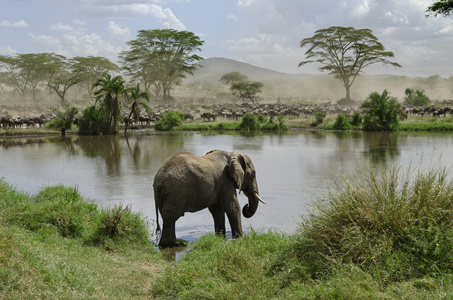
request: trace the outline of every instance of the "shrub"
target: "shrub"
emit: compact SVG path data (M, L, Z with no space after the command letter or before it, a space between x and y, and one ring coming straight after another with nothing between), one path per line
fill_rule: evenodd
M404 105L413 106L427 106L431 104L431 100L425 95L424 96L424 91L415 90L407 88L405 91L405 95L406 95L405 99L403 103Z
M304 270L300 275L315 278L327 273L339 263L352 264L371 274L375 273L377 278L384 282L390 282L434 276L440 272L452 273L453 267L453 205L453 184L445 169L435 167L412 174L410 169L406 173L396 166L379 173L370 166L359 170L359 174L347 176L327 195L327 199L320 200L315 206L316 213L311 215L302 225L294 251L286 259L297 257Z
M348 130L352 128L352 126L350 123L349 117L346 115L342 113L341 113L339 114L338 114L335 122L333 125L333 129L338 130Z
M314 115L316 119L317 120L310 125L315 126L316 126L323 123L325 116L326 118L326 113L324 112L315 112Z
M46 127L54 129L58 129L58 130L62 128L70 129L73 123L74 123L75 117L79 110L75 107L68 105L70 104L67 104L63 105L63 110L58 109L60 108L55 107L51 107L52 112L57 116L54 118L46 124Z
M258 119L257 115L256 115L252 113L248 112L244 114L242 118L242 121L239 127L242 130L259 130L260 128L260 123Z
M362 125L363 119L363 115L359 112L354 112L354 114L352 116L351 121L351 125L355 126L359 126Z
M52 187L47 187L41 190L34 198L35 202L29 201L25 201L10 208L8 218L12 222L33 231L44 230L54 230L63 237L79 237L83 235L88 235L91 230L93 225L92 218L95 214L97 206L93 204L85 202L75 189L62 186L56 186Z
M390 131L397 130L399 123L399 115L401 111L401 106L394 97L390 97L388 92L385 89L382 94L375 92L371 93L366 100L361 107L367 109L364 116L363 130L370 131Z
M125 207L121 206L115 206L112 208L101 210L100 215L100 221L94 234L89 240L91 242L96 245L102 245L112 251L112 243L109 242L114 240L116 244L138 243L143 245L148 244L149 240L148 232L149 232L148 224L140 214L132 212L128 205Z
M79 134L84 135L97 135L106 134L108 129L109 120L108 119L108 115L104 105L100 104L97 108L95 104L89 106L82 112L82 116L79 121Z
M165 131L171 130L175 127L182 126L183 124L184 116L182 113L173 111L169 111L167 112L166 112L160 116L160 120L156 122L155 127L156 130Z
M269 120L268 119L264 114L260 113L257 117L259 122L261 123L265 123Z

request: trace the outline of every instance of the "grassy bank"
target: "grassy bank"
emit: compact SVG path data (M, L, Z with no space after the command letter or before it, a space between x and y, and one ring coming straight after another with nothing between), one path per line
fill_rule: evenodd
M290 236L271 233L252 233L240 239L228 242L213 235L204 236L194 244L190 252L181 260L165 267L152 286L152 293L155 297L169 299L397 299L436 299L453 297L453 278L451 274L453 267L453 184L447 178L447 173L441 169L433 169L409 174L396 168L380 173L366 169L358 176L347 178L324 199L320 199L313 214L306 219L295 236Z
M14 190L4 182L0 182L0 299L40 298L61 299L128 299L132 298L181 299L391 299L444 299L453 298L453 183L447 170L436 166L427 170L392 168L381 172L370 167L363 168L345 176L324 196L315 201L312 214L303 219L297 233L293 235L253 231L238 239L230 241L211 234L205 235L189 246L189 251L175 263L163 262L160 255L148 241L148 226L140 216L123 207L103 210L85 201L73 189L59 186L45 188L36 195L29 196Z
M159 254L148 241L148 230L147 225L140 216L125 208L118 207L106 211L83 200L73 189L60 186L45 188L36 195L31 196L17 191L0 180L0 299L124 299L149 297L149 290L152 280L161 268L162 261Z

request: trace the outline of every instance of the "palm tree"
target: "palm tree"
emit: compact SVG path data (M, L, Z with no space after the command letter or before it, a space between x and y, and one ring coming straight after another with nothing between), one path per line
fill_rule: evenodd
M108 122L107 133L114 133L118 132L118 123L120 112L120 102L119 97L125 93L125 83L121 76L116 76L112 78L110 74L104 73L102 77L93 84L92 88L100 88L93 93L97 101L102 100L107 112Z
M148 92L142 91L138 83L135 87L130 87L126 89L125 94L126 98L126 102L127 104L131 104L131 110L128 117L128 120L130 120L133 115L133 119L137 122L139 120L140 114L140 106L142 106L146 111L150 111L150 108L146 102L147 102L149 102L149 96ZM125 122L125 133L127 132L128 126L128 122ZM145 102L141 101L138 100L143 99L147 101Z

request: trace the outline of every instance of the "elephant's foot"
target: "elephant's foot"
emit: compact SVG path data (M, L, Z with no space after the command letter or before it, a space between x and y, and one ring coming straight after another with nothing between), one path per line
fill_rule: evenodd
M168 248L182 247L186 247L188 245L188 241L181 239L176 239L172 241L168 242L165 242L167 241L161 239L161 240L159 243L159 248L163 249Z

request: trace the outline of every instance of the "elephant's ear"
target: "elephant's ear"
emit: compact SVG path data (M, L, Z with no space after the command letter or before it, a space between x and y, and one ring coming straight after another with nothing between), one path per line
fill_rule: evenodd
M245 173L245 163L243 155L240 152L234 151L230 153L229 171L229 175L233 178L237 185L237 188L241 191Z

